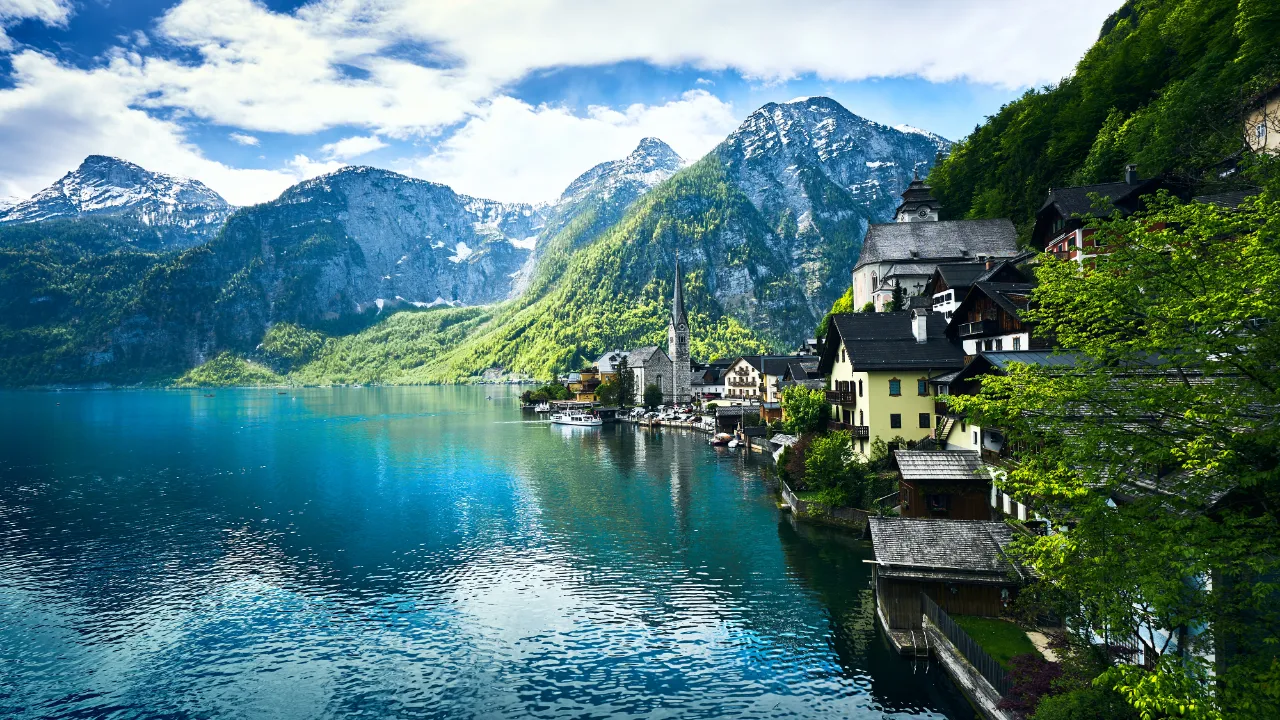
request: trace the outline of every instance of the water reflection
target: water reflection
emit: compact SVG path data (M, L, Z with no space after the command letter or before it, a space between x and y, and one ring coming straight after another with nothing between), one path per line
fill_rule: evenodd
M526 422L510 399L474 388L271 391L65 393L0 395L0 431L13 440L0 451L0 702L4 716L342 717L359 713L382 717L740 716L969 716L949 688L878 646L866 596L865 547L781 520L757 457L709 448L701 435L610 426L595 430Z

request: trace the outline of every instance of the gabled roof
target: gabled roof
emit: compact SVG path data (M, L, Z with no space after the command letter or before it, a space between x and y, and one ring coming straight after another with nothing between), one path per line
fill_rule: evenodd
M1141 195L1150 194L1160 185L1159 180L1152 178L1132 184L1121 181L1050 189L1047 197L1037 214L1053 207L1064 217L1080 216L1108 216L1117 209L1127 213L1127 203ZM1091 195L1100 195L1099 201L1095 202Z
M1193 201L1207 204L1211 204L1228 209L1235 209L1247 198L1260 194L1261 188L1251 188L1207 195L1197 196L1192 198Z
M616 366L622 358L628 355L627 351L619 350L605 352L595 362L596 367L598 367L600 372L608 373L612 373L616 371Z
M1012 530L1006 523L997 522L941 519L874 517L869 518L876 562L880 565L879 575L926 579L942 574L954 579L991 582L1010 581L1010 575L1018 576L1021 572L1004 553L1012 538Z
M896 263L884 274L884 279L907 276L926 276L932 274L937 265L930 263Z
M989 297L1006 311L1021 320L1022 314L1029 308L1031 295L1036 286L1029 283L1007 283L977 282L973 287Z
M661 353L665 356L665 352L659 346L647 346L631 350L628 354L628 363L629 367L634 368L641 366L649 361L655 353Z
M893 453L903 480L912 481L945 480L968 481L986 480L990 478L982 472L983 465L978 452L956 451L936 451L898 450Z
M981 255L992 256L1012 256L1018 252L1015 229L1010 219L985 219L981 220L964 220L873 224L869 228L855 269L868 264L897 261L915 262L931 260L960 260Z
M917 369L942 371L963 368L963 350L945 337L947 322L940 313L926 313L926 343L917 342L913 333L913 314L920 311L898 311L900 312L836 314L832 316L828 338L821 361L820 370L824 375L830 373L841 346L845 348L855 369Z
M1078 364L1083 357L1079 353L1042 350L1040 351L1020 351L986 352L980 353L954 377L950 379L951 383L956 384L967 381L979 375L989 372L1005 373L1011 363L1020 363L1045 367L1071 368Z

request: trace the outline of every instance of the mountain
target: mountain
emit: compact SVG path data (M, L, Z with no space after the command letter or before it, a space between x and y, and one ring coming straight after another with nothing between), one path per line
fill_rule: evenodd
M1125 165L1135 163L1142 177L1163 176L1200 194L1231 190L1243 177L1234 167L1254 160L1242 150L1242 119L1248 100L1276 83L1280 52L1280 3L1230 0L1129 0L1104 22L1099 38L1068 77L1054 86L1030 90L979 125L927 178L943 206L944 218L1012 218L1026 237L1050 187L1121 181Z
M664 343L673 258L678 249L686 265L686 301L691 317L693 355L699 358L782 349L808 336L831 303L846 289L867 223L889 220L917 165L926 170L950 143L918 132L905 132L867 121L824 97L763 106L709 155L643 194L605 232L596 232L583 215L548 239L527 291L515 300L477 313L400 317L356 335L335 340L331 352L299 371L308 382L336 378L346 382L447 382L467 379L493 368L542 377L579 366L607 347ZM395 343L395 357L413 357L413 362L378 362L387 343Z
M90 155L77 168L29 199L0 206L0 224L30 223L54 219L94 218L113 217L132 221L161 231L162 242L168 249L186 247L202 242L214 234L234 208L219 195L199 181L149 171L133 163L107 156Z

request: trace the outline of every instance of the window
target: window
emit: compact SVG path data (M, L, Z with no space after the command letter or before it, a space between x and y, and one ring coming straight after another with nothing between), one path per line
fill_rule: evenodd
M998 338L994 341L995 343L995 351L999 351L1003 350L1003 338Z
M931 413L919 413L919 427L923 429L931 428L932 425L931 420Z
M1265 141L1266 137L1266 122L1264 121L1258 123L1255 129L1256 139L1260 142Z
M890 414L890 420L891 428L898 429L902 427L902 419L901 414Z
M923 396L929 395L929 390L927 380L923 378L919 378L917 382L917 389L918 395Z
M1012 348L1015 352L1021 349L1021 336L1012 338Z
M976 448L979 446L978 432L976 430L972 433L973 443Z
M861 425L865 425L864 418L864 414L862 410L858 410L858 420L859 420L858 424Z
M896 378L889 380L889 394L892 396L901 396L901 381Z
M950 504L950 498L949 494L943 494L930 494L926 495L926 505L931 513L942 513L949 512Z
M857 383L858 385L858 396L861 397L863 396L863 382L860 378Z

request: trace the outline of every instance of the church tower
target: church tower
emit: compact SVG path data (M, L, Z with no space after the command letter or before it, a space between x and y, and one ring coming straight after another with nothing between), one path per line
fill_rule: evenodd
M675 265L675 273L672 311L668 329L668 354L672 362L672 401L676 403L687 403L692 401L692 372L689 347L689 326L684 304L683 295L682 279L679 262L679 254L677 250Z
M939 221L940 203L932 196L931 187L926 185L920 180L916 170L913 180L902 194L902 200L895 213L895 222L906 222Z

